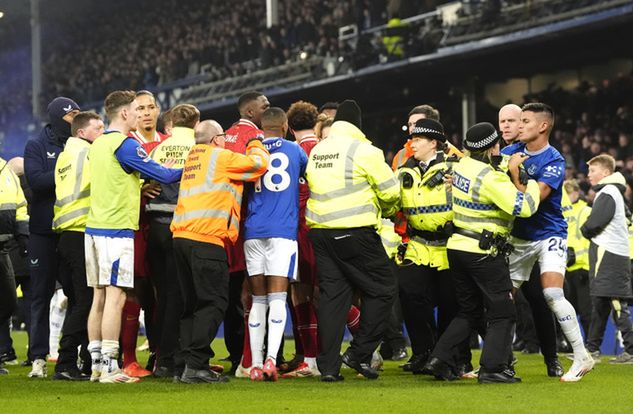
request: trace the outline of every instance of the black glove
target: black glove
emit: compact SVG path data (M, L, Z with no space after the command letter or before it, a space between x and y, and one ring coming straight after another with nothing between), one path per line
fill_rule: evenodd
M27 235L19 235L15 237L19 247L19 255L22 257L27 257L28 253L28 241L29 239Z
M567 267L574 265L576 262L576 256L575 251L573 247L568 247L567 250Z

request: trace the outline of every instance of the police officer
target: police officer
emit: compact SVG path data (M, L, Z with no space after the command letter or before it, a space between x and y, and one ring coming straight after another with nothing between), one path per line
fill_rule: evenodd
M486 308L485 316L487 327L480 363L479 383L510 383L521 381L508 366L508 357L511 353L512 329L515 318L515 311L511 293L512 285L509 275L507 256L512 248L507 241L514 216L527 217L536 212L539 201L539 186L534 180L527 181L525 193L518 190L519 165L526 159L525 155L513 155L508 162L509 176L496 167L499 151L499 135L490 123L480 123L468 129L464 143L467 156L454 166L453 189L454 234L450 237L447 244L449 265L452 271L459 307L459 311L437 343L430 360L425 367L439 379L455 380L455 348L465 340L473 329L480 325Z
M0 322L3 322L9 318L15 309L17 302L14 274L6 244L10 239L14 238L19 242L21 255L25 256L27 252L28 232L28 217L25 197L21 188L19 179L4 160L0 158L0 276ZM8 373L0 365L0 373Z
M421 373L439 335L445 330L457 311L457 305L446 250L446 244L451 232L453 215L451 190L444 182L444 177L451 172L443 151L447 148L443 125L437 121L427 118L417 120L411 134L411 147L413 155L398 171L401 189L402 211L408 220L407 232L409 239L404 257L404 262L399 272L399 292L405 322L411 343L413 354L409 370L416 374ZM434 306L438 306L438 320L436 325L434 313ZM463 352L469 352L468 346L464 342ZM471 361L469 353L465 360Z
M388 217L396 214L399 197L399 186L394 174L385 162L383 152L372 145L361 130L361 112L355 101L347 100L340 105L328 138L315 147L311 153L306 173L311 195L307 205L306 217L317 262L320 289L319 320L320 354L316 360L324 382L341 381L340 368L342 361L369 379L378 378L378 372L369 366L370 358L382 336L395 294L395 277L377 231L382 216ZM347 312L351 306L354 289L359 289L362 303L360 327L349 348L341 359L340 348L343 337Z

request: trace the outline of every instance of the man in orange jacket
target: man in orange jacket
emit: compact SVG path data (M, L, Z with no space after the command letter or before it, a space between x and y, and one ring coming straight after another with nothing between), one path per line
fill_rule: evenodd
M184 302L184 312L180 320L181 350L186 365L179 381L186 383L227 382L228 378L210 370L208 363L211 356L210 345L224 316L228 301L229 272L225 250L225 243L235 242L238 236L243 185L243 181L255 181L267 171L269 154L259 139L251 139L246 145L246 155L232 152L210 144L225 135L219 124L214 123L215 133L196 137L196 144L192 147L184 167L177 205L170 228L173 234L177 274Z

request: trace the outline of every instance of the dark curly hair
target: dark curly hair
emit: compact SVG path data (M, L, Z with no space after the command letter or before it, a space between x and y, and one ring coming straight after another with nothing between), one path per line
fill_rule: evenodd
M287 113L289 127L294 130L297 131L312 129L315 127L317 121L318 113L317 107L311 103L303 101L298 101L291 105Z

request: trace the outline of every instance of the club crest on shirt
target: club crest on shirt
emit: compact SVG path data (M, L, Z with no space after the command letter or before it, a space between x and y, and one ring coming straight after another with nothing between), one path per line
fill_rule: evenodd
M534 176L537 170L537 166L538 165L534 164L530 166L527 171L530 176Z
M137 155L141 158L145 160L146 159L149 157L145 149L141 146L140 146L136 148Z

